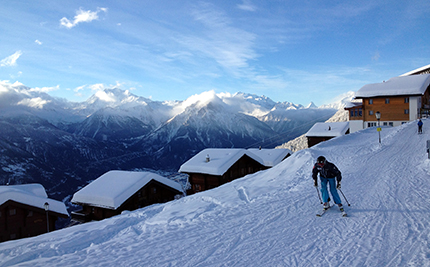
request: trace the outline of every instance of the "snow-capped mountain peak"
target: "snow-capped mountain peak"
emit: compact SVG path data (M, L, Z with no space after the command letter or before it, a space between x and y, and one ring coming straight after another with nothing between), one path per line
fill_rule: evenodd
M304 108L319 108L312 102L311 102Z
M176 113L180 113L184 112L187 108L192 107L197 108L201 108L208 105L208 104L217 105L225 105L223 101L218 97L214 90L210 90L212 91L207 91L200 94L193 95L177 105L174 109Z
M342 109L346 106L353 100L355 96L355 92L351 91L348 92L343 94L342 94L333 99L332 103L320 106L320 108L327 108Z

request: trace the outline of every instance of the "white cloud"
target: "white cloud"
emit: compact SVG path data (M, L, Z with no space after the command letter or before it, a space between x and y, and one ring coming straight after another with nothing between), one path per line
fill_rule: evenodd
M379 51L376 51L374 55L372 57L372 61L378 61L380 57L380 55Z
M183 36L178 41L191 50L199 52L208 57L213 59L223 67L237 74L238 69L249 68L249 60L255 60L258 56L254 49L254 42L256 38L254 34L233 26L231 20L227 17L225 13L219 10L213 4L203 3L198 6L193 12L194 19L199 22L204 26L202 34L191 36Z
M238 4L237 7L242 10L247 11L252 11L252 12L256 11L256 6L251 3L251 1L247 0L243 0L242 3L243 4Z
M76 87L73 91L77 93L80 91L84 90L86 86L87 85L81 85L83 86Z
M107 8L97 8L97 11L93 11L89 10L87 11L80 9L76 11L76 15L74 17L73 21L70 20L65 17L63 17L60 21L60 25L70 29L71 28L75 27L78 23L85 22L90 22L99 18L98 15L99 12L104 11L102 12L107 12Z
M51 101L43 100L42 98L38 97L36 98L28 98L24 99L17 103L17 105L22 105L34 108L37 108L42 109L44 105L45 105Z
M30 91L41 92L46 93L60 89L59 85L52 87L41 87L43 88L36 87L31 89Z
M17 59L22 55L22 53L21 51L17 51L12 55L5 58L0 61L0 67L11 66L15 66L16 64Z
M115 99L114 95L106 93L105 91L97 91L95 94L96 97L103 101L108 102L116 102L116 97Z
M35 43L39 45L42 45L42 42L38 40L35 40Z
M96 91L104 90L106 88L104 84L100 83L99 84L95 84L88 86L91 90Z
M25 84L21 84L23 83L17 81L12 84L11 84L9 80L0 80L0 85L7 86L22 86Z

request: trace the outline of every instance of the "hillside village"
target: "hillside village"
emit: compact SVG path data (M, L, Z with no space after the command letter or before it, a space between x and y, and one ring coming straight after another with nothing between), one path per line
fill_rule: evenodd
M108 218L122 213L158 203L163 203L177 199L185 195L190 195L218 187L242 177L275 167L287 159L296 152L324 141L358 132L377 127L379 132L381 127L398 127L415 121L419 118L427 118L430 107L430 65L380 83L365 85L356 93L355 100L325 123L317 123L303 136L276 149L204 149L182 165L178 172L188 175L188 187L184 187L172 180L153 173L136 173L111 170L76 192L71 203L82 206L82 210L71 214L79 223ZM45 189L39 184L28 185L10 185L0 186L0 218L3 226L0 230L0 242L39 235L43 233L54 231L57 218L70 217L62 201L48 198ZM241 191L242 197L248 199L248 195Z

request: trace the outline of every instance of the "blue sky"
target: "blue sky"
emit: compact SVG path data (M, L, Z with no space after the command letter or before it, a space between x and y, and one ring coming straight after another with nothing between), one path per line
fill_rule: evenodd
M192 95L211 90L218 92L244 92L267 96L275 101L286 101L305 105L312 101L318 105L329 103L340 94L357 90L367 83L380 82L430 63L430 37L428 33L430 2L421 0L401 1L314 1L248 0L190 1L186 0L104 1L14 1L0 0L0 80L20 83L72 101L83 101L100 89L115 86L130 90L137 95L159 100L184 100Z

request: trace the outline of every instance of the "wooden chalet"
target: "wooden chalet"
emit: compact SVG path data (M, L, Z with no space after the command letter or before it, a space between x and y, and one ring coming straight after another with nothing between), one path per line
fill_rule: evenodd
M0 242L28 237L35 236L55 230L55 223L58 218L68 218L69 215L63 202L51 199L49 199L43 186L39 184L27 184L23 185L12 185L0 186Z
M365 85L357 92L355 98L361 100L361 103L352 105L345 108L349 113L350 128L352 132L379 125L376 116L376 112L380 112L381 116L379 122L381 126L398 126L404 123L418 119L424 116L428 116L430 109L430 74L422 74L406 75L392 78L390 80L379 83ZM421 72L426 73L429 68L424 68Z
M81 210L72 212L72 220L80 222L86 222L94 220L100 220L117 215L126 210L130 211L157 203L164 203L173 200L178 196L182 196L184 193L180 184L167 178L161 176L154 173L146 172L114 171L109 171L98 178L74 194L71 203L82 206Z
M307 138L308 143L308 147L311 147L321 142L329 140L335 137L344 135L349 134L349 122L327 122L325 123L317 123L313 125L313 126L305 135Z
M181 166L179 172L189 174L188 180L191 186L186 194L192 194L214 188L231 181L249 174L272 167L293 153L289 149L284 149L271 153L266 150L260 150L259 156L258 154L245 149L230 149L214 148L212 149L204 149Z

